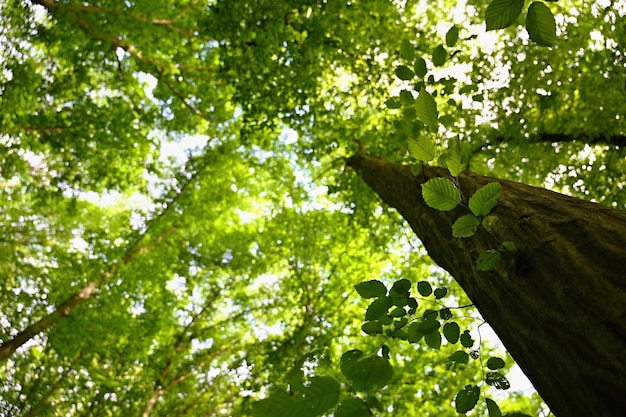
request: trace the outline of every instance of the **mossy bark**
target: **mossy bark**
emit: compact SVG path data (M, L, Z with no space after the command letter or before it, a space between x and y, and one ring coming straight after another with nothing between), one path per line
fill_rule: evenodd
M626 414L626 212L573 198L544 189L469 173L461 173L457 180L466 199L478 188L492 181L501 182L502 190L499 202L492 212L498 219L491 233L480 231L472 238L455 239L450 231L453 222L468 211L461 207L447 213L427 207L421 195L421 184L431 178L450 176L444 168L424 167L420 175L412 175L410 167L386 163L380 159L353 156L348 162L385 203L397 209L423 243L433 260L453 276L492 327L556 416L620 416ZM485 249L497 248L502 241L513 241L518 252L505 254L494 270L486 272L476 270L476 259Z

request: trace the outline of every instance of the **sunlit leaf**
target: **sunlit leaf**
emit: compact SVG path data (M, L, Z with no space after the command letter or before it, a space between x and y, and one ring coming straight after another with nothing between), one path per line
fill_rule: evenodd
M470 237L474 235L480 223L480 222L476 216L468 214L463 216L456 220L452 227L453 236L457 238L463 238Z
M557 41L556 32L556 24L554 16L549 8L542 2L535 1L529 6L526 21L526 28L531 40L541 46L551 46L555 45Z
M416 115L419 120L430 129L431 132L436 133L438 129L438 116L437 105L432 95L422 88L415 102Z
M427 205L432 208L444 211L450 211L457 207L461 200L461 196L459 191L451 181L445 178L433 178L422 185L422 195Z
M469 200L469 208L475 216L484 216L490 213L497 203L502 189L501 184L497 182L491 182L482 187L475 192Z
M433 139L427 136L422 136L416 140L411 138L408 142L408 146L409 152L411 156L419 161L428 162L432 161L436 156L437 151L436 146Z
M493 0L489 5L485 13L485 17L486 29L487 31L491 30L502 29L512 25L521 13L524 5L524 0Z

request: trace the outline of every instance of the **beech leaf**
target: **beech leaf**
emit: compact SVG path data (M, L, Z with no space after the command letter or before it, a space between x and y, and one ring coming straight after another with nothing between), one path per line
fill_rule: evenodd
M556 31L556 24L554 16L549 8L542 2L535 1L529 6L526 21L526 28L531 40L541 46L554 46L557 40Z
M469 200L469 208L475 216L484 216L490 213L490 212L497 203L501 192L501 184L496 182L491 182L477 190Z
M422 194L425 201L429 207L443 211L449 211L454 209L461 201L461 196L459 191L451 181L445 178L433 178L422 185Z
M524 0L493 0L486 9L485 15L486 31L501 29L511 26L522 12L524 4Z
M432 95L422 88L415 102L416 116L421 122L429 128L431 132L436 133L438 129L438 112L436 103Z

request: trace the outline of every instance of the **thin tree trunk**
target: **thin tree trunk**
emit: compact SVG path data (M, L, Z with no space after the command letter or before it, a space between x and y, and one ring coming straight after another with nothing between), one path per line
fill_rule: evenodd
M92 297L94 293L101 284L110 280L118 272L118 267L114 265L110 270L102 274L98 279L88 282L83 288L71 295L53 311L18 333L14 337L0 345L0 362L7 360L16 350L39 333L47 330L53 326L61 318L69 316L76 307ZM122 264L127 265L139 255L146 253L163 242L168 237L178 230L178 226L172 226L160 236L155 239L152 243L139 247L131 247L122 258ZM147 234L143 234L140 239L141 240Z
M409 167L387 163L382 160L354 156L347 162L386 203L397 209L423 243L433 260L453 276L492 327L556 416L622 416L626 407L626 212L569 197L544 189L464 172L458 178L463 195L467 198L479 187L495 180L502 184L500 201L492 213L499 217L492 235L483 231L468 239L453 238L450 225L461 215L468 213L460 207L451 212L443 212L427 207L422 197L420 185L432 177L447 177L447 169L425 166L420 176L414 176ZM494 236L500 241L513 241L519 249L515 254L506 254L494 270L482 273L475 268L476 259L484 250L500 246Z

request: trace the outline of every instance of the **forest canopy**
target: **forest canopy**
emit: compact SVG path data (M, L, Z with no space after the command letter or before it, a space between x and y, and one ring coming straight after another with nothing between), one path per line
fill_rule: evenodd
M10 416L364 416L549 415L548 407L536 392L524 392L507 373L515 362L487 326L462 280L447 271L403 219L399 210L381 202L359 164L365 159L409 166L416 176L444 167L452 178L423 188L427 205L443 210L430 195L463 199L462 171L556 191L622 213L626 207L626 5L614 0L580 1L372 0L142 1L8 0L0 4L0 270L0 414ZM484 226L492 209L498 210L499 186L487 184L481 196L469 201L467 222L437 239L444 246ZM497 253L505 258L518 249L502 241Z

